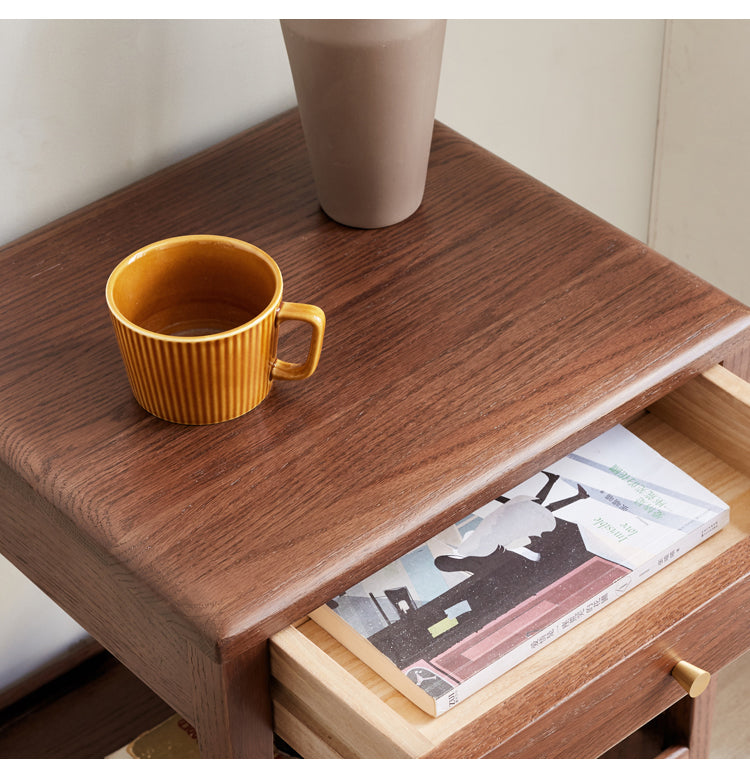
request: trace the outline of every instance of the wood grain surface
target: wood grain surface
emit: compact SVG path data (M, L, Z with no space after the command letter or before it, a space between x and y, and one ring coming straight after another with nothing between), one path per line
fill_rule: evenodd
M328 220L317 205L296 110L236 136L0 249L0 362L0 456L5 470L4 491L25 492L24 529L0 515L0 549L187 719L207 710L190 691L214 663L234 672L244 660L253 671L265 669L265 641L270 635L565 452L740 349L750 328L750 314L739 303L437 122L424 203L415 215L402 224L370 232L346 228ZM255 243L275 258L284 276L286 300L319 304L328 317L319 371L304 383L277 383L263 405L238 420L207 427L186 427L159 421L138 408L127 385L103 296L108 273L124 255L156 239L191 233L221 233ZM256 684L241 703L234 694L215 706L268 730L268 696ZM298 361L308 338L304 329L290 327L282 334L280 355ZM270 745L270 733L238 750Z

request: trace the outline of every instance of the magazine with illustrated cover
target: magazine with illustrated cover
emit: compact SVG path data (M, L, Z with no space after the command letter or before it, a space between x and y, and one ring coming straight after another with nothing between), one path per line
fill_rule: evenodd
M436 716L461 701L720 529L729 521L729 506L619 424L374 574L312 613L311 618L427 713Z

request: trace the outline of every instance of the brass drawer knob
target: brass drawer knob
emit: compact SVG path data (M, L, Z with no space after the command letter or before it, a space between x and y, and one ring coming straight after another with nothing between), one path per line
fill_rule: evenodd
M679 661L672 670L671 674L688 694L693 698L699 696L706 688L710 681L710 674L706 671L685 661Z

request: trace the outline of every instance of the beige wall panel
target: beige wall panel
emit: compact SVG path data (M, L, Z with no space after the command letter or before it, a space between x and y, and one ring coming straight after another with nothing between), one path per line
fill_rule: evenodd
M748 248L748 225L750 221L750 20L678 20L667 22L663 78L649 243L660 251L744 302L750 305L750 252Z

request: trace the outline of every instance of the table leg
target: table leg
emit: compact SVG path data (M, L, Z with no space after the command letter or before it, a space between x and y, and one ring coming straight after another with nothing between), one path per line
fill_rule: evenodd
M689 720L686 726L688 731L690 758L709 758L710 741L716 695L716 681L713 677L708 687L699 697L689 702L689 709L690 713Z
M269 680L269 671L267 643L253 648L238 658L219 662L209 658L199 651L193 649L195 727L198 735L201 758L271 758L273 754L273 735Z
M707 689L697 698L684 697L669 709L664 715L664 726L667 744L672 747L661 755L666 758L687 757L693 759L708 758L715 699L716 683L713 677Z

